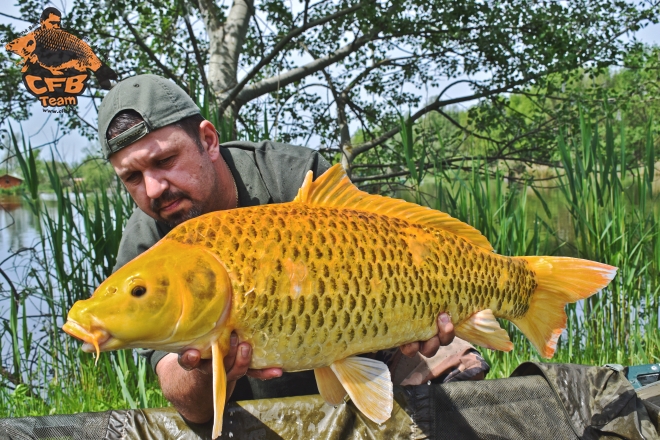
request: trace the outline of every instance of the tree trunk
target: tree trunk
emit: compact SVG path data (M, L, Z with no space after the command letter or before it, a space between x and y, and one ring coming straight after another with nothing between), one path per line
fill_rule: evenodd
M254 11L253 0L235 0L224 23L218 19L220 10L212 0L199 0L198 5L209 36L209 53L208 80L211 91L219 103L223 100L237 83L237 73L238 63L242 50L251 17ZM223 116L230 119L234 128L233 136L235 137L236 116L239 110L235 105L227 106Z
M342 152L342 156L341 163L350 179L351 176L351 168L354 157L352 153L353 148L351 143L351 139L348 121L346 115L346 103L344 94L343 93L339 96L335 96L335 100L337 108L338 125L340 134L340 148Z

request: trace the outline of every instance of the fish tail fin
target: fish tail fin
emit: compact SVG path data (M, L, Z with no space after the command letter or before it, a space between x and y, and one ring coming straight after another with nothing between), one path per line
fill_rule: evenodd
M513 258L526 261L534 272L537 286L531 297L529 308L523 317L511 320L532 343L541 355L546 358L551 358L554 354L559 336L566 326L567 318L564 308L566 304L587 298L596 293L609 284L616 274L618 268L604 264L587 260L564 257L548 257L529 256Z

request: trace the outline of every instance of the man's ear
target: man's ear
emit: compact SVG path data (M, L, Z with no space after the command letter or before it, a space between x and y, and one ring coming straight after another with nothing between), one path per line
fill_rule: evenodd
M207 120L205 120L200 123L199 129L200 131L200 139L202 147L204 148L212 161L214 161L220 156L219 149L219 138L216 130L212 123Z

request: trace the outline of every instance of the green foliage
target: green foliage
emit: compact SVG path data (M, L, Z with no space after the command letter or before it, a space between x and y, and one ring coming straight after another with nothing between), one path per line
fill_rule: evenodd
M656 90L660 81L660 49L642 47L626 56L626 68L614 70L603 69L599 75L591 76L581 69L567 74L549 76L545 87L531 87L518 93L493 97L465 110L457 108L443 109L428 114L416 121L408 118L399 131L380 148L366 151L353 161L352 176L356 182L372 182L372 187L403 184L417 185L419 174L416 170L432 169L434 161L442 161L444 167L459 169L478 160L481 174L496 163L509 178L523 180L547 176L561 162L557 142L557 133L561 128L570 136L578 136L585 130L581 122L586 118L595 121L614 121L610 125L625 124L625 137L614 136L608 145L612 148L611 157L616 155L624 166L623 175L644 163L648 169L647 174L651 176L652 168L647 167L660 155L660 120L653 115L660 114L660 96ZM359 131L353 139L353 145L364 142L365 132ZM413 150L409 138L413 132L416 138ZM415 156L414 164L408 160Z
M413 121L430 111L447 108L450 104L492 98L527 87L545 87L549 74L561 75L579 68L600 68L620 62L632 44L615 37L658 21L658 4L649 0L629 2L591 0L549 1L510 0L499 2L432 0L389 0L385 3L366 0L318 1L295 5L279 0L241 1L233 2L162 0L136 1L75 0L63 14L63 27L86 39L97 54L123 77L139 73L157 73L172 79L193 95L198 87L214 95L218 113L233 112L233 123L249 129L255 121L270 129L259 136L307 144L313 138L323 147L338 150L346 123L359 123L365 140L382 144L375 136L380 133L389 139L397 132L399 108L422 108L411 116ZM19 108L11 114L20 120L27 115L26 101L17 100L15 94L26 95L22 88L17 88L18 67L12 65L13 58L5 57L0 62L9 75L0 78L0 89L8 91L0 99ZM471 90L459 97L428 100L427 89L466 76ZM22 18L36 24L44 4L41 0L19 0ZM93 128L71 113L58 118L69 129L79 129L95 137ZM6 41L17 35L17 30L7 26L0 31ZM92 87L96 100L105 93Z
M104 159L89 155L83 159L79 165L72 167L73 168L70 172L70 178L73 185L79 185L85 190L94 192L111 187L116 181L116 175L110 164Z

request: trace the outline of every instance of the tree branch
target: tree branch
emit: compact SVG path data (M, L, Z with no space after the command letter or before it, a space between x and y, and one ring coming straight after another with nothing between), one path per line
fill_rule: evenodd
M122 17L126 25L131 33L135 39L136 43L140 46L154 63L171 79L178 85L185 90L186 88L185 86L174 73L168 67L163 64L149 47L143 40L130 22L126 13L123 13Z
M325 57L317 59L303 66L296 68L284 73L261 81L243 89L238 95L236 99L241 104L249 101L264 94L269 93L303 78L324 68L349 55L372 40L375 33L356 39L352 43L341 48L329 55Z
M0 15L12 19L29 23L33 24L33 22L22 18L13 16L5 13L0 12Z
M501 87L468 96L442 101L437 100L433 103L429 104L418 111L409 118L413 122L431 111L450 105L482 98L490 96L508 91L512 88L530 81L533 78L525 78ZM372 141L364 143L362 145L354 147L352 154L355 157L381 144L397 134L401 128L397 126Z
M209 87L204 68L205 65L202 59L194 32L186 11L184 10L182 15L185 23L186 27L194 52L196 60L197 61L201 79L205 90L205 93L209 91Z
M262 68L273 60L291 40L308 30L314 27L322 25L330 21L348 14L357 10L367 3L372 3L372 0L368 0L367 2L358 4L322 18L315 20L293 30L279 41L277 45L272 49L270 53L261 59L257 65L253 67L249 73L241 80L223 100L219 107L219 113L223 113L226 108L230 105L233 100L243 92L245 86ZM264 93L259 93L253 97L259 96Z

